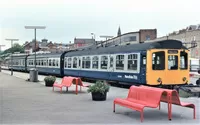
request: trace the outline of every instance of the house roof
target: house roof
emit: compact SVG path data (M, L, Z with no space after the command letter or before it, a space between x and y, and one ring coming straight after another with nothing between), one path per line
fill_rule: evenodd
M88 43L94 43L95 41L95 39L91 39L83 38L75 38L74 41L75 44L81 43L85 43L83 44Z

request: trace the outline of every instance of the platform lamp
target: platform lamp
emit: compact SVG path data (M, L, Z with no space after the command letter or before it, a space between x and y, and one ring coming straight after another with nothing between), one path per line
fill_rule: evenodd
M34 38L35 42L35 60L34 58L35 70L33 71L36 71L32 74L35 74L33 78L30 78L30 82L31 81L37 82L38 80L37 81L38 75L36 67L36 30L39 29L44 29L47 27L43 26L25 26L25 29L34 29L34 33L35 39Z
M11 52L11 75L13 75L13 52ZM20 39L6 39L4 40L11 41L11 49L13 46L13 41L18 41Z

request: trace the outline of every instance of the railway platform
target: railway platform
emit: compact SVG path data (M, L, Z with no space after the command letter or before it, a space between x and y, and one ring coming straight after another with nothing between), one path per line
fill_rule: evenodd
M111 87L108 93L106 101L92 101L91 93L87 93L87 88L82 88L82 91L78 95L74 94L74 88L69 88L68 92L61 93L57 90L53 92L51 87L46 87L43 80L45 76L39 74L38 78L39 82L29 82L25 80L29 78L29 74L25 73L18 72L14 72L13 76L10 76L10 71L1 70L0 75L0 124L94 124L132 124L142 124L146 125L153 124L170 124L174 125L191 124L200 124L200 99L195 97L187 98L181 98L181 101L194 103L196 106L196 119L194 120L192 114L193 110L174 105L172 106L173 110L172 115L173 118L172 121L168 121L167 103L161 103L161 110L157 109L146 108L144 111L145 122L140 123L140 114L133 110L118 106L116 106L117 112L113 113L113 101L116 97L125 98L128 93L128 89L115 87ZM57 78L56 81L60 82L62 78ZM92 83L86 83L89 84L94 84Z

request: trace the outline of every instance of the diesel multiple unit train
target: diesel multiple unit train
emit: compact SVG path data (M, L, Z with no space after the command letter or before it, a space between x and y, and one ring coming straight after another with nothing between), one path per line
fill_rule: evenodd
M132 85L134 84L143 85L161 85L165 86L182 85L187 84L189 80L189 61L188 52L187 48L183 46L182 42L177 40L162 40L162 41L133 44L125 45L121 46L103 47L89 48L81 50L65 51L67 52L59 53L37 54L36 57L37 57L35 62L35 55L13 55L13 64L11 67L11 61L9 58L9 68L15 70L28 72L32 68L36 65L39 73L55 75L64 76L74 76L83 78L103 80L112 81L119 83L124 83Z

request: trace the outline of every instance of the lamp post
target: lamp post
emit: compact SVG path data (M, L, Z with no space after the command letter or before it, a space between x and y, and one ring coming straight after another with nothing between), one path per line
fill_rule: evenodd
M36 70L36 29L45 29L47 27L43 26L25 26L25 29L34 29L35 34L34 32L35 38L35 61L34 59L35 68Z
M13 75L13 52L11 52L11 75ZM20 39L6 39L4 40L11 41L11 49L13 46L13 41L18 41Z
M36 67L36 29L44 29L47 27L43 26L25 26L25 29L34 29L35 40L34 38L35 42L35 60L34 58L35 69L34 70L30 70L30 81L33 82L37 82L38 80L38 73Z
M94 40L97 46L97 44L95 39L95 34L93 33L90 34L93 35L94 35L94 38L92 37Z

